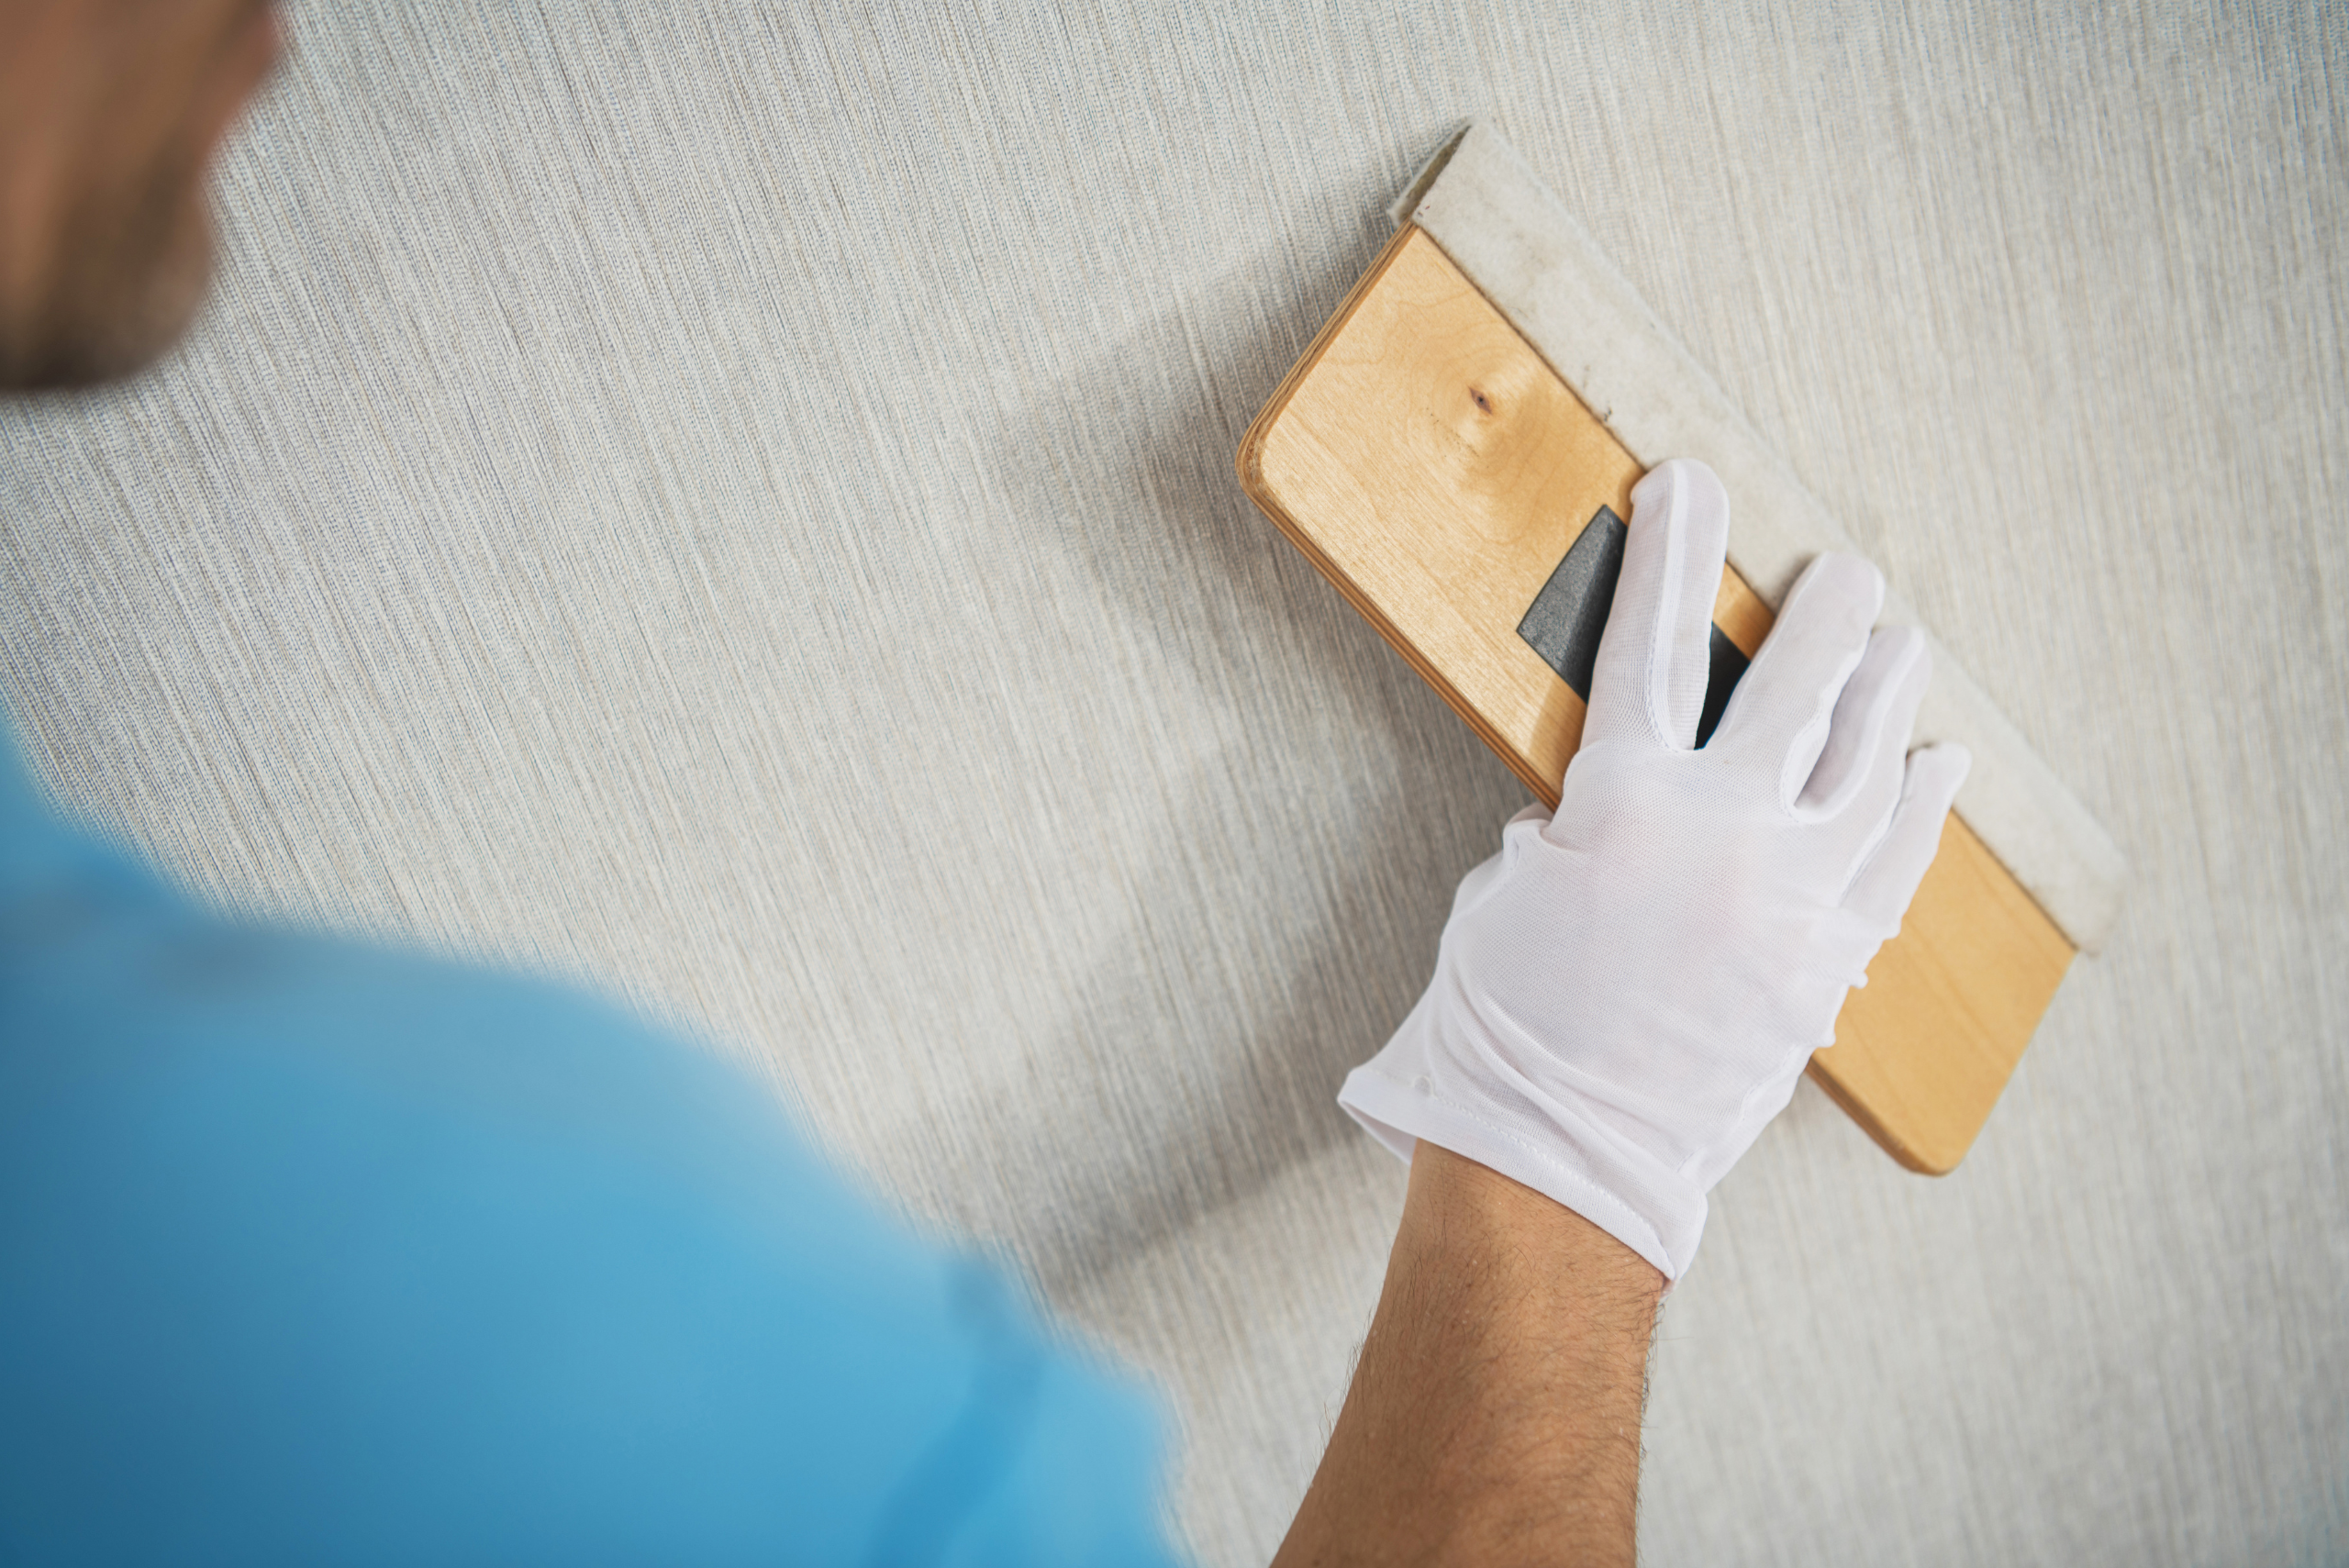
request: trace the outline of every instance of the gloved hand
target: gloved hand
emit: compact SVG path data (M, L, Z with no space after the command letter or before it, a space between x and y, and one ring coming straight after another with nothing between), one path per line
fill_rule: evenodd
M1347 1077L1340 1104L1403 1159L1425 1138L1542 1192L1602 1227L1674 1280L1694 1257L1712 1188L1787 1102L1811 1052L1830 1045L1843 997L1898 925L1937 848L1946 812L1971 759L1950 744L1905 754L1931 666L1924 637L1910 628L1869 631L1885 595L1881 574L1855 556L1822 555L1799 578L1705 749L1691 749L1708 679L1709 617L1724 561L1729 506L1719 479L1700 462L1667 462L1638 484L1621 574L1593 673L1586 728L1554 815L1529 808L1506 827L1501 851L1464 878L1442 940L1434 982L1386 1048Z

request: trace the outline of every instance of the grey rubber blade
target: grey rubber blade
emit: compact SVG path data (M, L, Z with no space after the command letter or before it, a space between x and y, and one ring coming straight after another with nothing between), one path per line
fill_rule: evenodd
M1620 573L1628 528L1610 508L1602 506L1575 539L1520 620L1518 634L1587 703L1597 651Z
M1518 633L1586 704L1598 651L1620 573L1628 528L1610 508L1602 506L1571 546L1520 622ZM1709 680L1694 743L1701 748L1711 736L1749 660L1716 625L1709 639Z

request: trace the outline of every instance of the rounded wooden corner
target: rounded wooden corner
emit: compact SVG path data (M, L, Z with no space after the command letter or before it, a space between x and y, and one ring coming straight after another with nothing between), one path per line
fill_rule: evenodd
M1886 1154L1912 1173L1937 1177L1952 1173L1964 1160L1979 1130L1978 1126L1956 1145L1922 1146L1897 1133L1868 1106L1850 1095L1818 1057L1814 1057L1808 1069L1808 1075Z
M1342 329L1353 312L1397 259L1422 231L1408 223L1399 226L1345 295L1269 396L1244 435L1234 460L1236 478L1249 496L1278 520L1280 514L1266 487L1262 470L1262 455L1271 433L1298 385L1310 373L1326 348Z
M1276 398L1267 403L1246 431L1234 457L1235 475L1244 494L1261 507L1269 511L1268 497L1263 473L1263 455L1271 429L1286 399Z

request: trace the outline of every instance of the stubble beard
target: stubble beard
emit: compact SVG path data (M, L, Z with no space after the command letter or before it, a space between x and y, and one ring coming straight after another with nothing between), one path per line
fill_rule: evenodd
M128 191L95 192L71 213L61 238L51 284L19 343L0 342L0 384L22 391L93 386L123 378L150 364L182 337L202 306L215 269L216 234L201 168L173 158L154 168L141 185Z

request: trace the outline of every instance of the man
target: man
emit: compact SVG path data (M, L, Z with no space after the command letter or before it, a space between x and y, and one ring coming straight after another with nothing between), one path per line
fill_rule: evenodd
M915 1242L819 1166L760 1089L585 1001L527 983L217 920L39 807L10 755L0 752L0 1553L28 1562L1163 1562L1151 1421L1136 1396L1052 1343L986 1268ZM1643 1365L1659 1296L1694 1256L1709 1190L1776 1112L1922 875L1965 762L1960 751L1905 752L1927 661L1913 633L1870 631L1883 585L1865 562L1826 557L1800 580L1709 746L1692 750L1728 503L1708 470L1673 462L1642 481L1580 751L1557 814L1523 813L1460 891L1429 994L1341 1099L1412 1172L1387 1283L1348 1400L1281 1561L1624 1561L1631 1553ZM270 6L255 0L0 0L0 384L80 385L135 372L184 328L210 266L203 170L278 47Z

